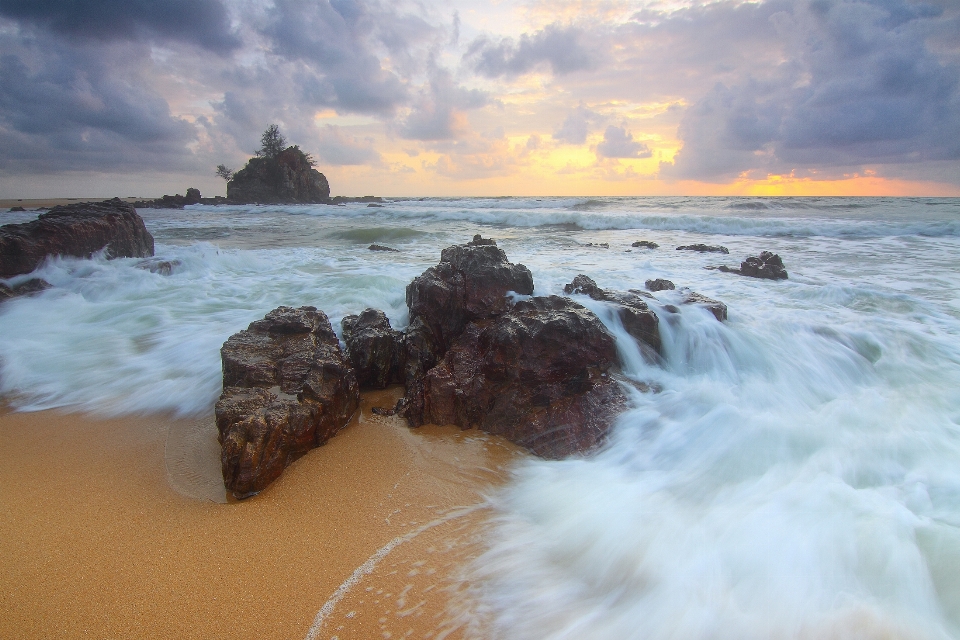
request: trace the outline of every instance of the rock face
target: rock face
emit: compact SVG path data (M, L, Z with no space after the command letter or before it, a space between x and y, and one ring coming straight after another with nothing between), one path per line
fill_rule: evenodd
M224 389L215 409L221 447L221 464L225 486L235 498L242 499L258 493L279 476L288 465L311 449L323 444L347 424L359 404L359 390L356 378L340 349L339 342L324 313L312 307L279 307L226 341L221 350Z
M105 248L107 257L149 257L154 255L154 239L133 207L116 198L96 203L82 203L58 206L39 216L37 220L21 224L11 224L0 227L0 277L7 278L32 271L38 267L48 255L87 257Z
M691 245L679 246L675 250L687 250L701 252L714 252L728 254L729 250L725 247L721 246L716 246L701 244L695 244Z
M426 348L429 341L437 349L436 358L442 357L469 322L491 318L508 310L510 303L505 294L510 291L529 296L533 291L533 277L525 265L510 263L502 249L498 248L493 241L477 238L465 245L455 245L442 250L440 264L426 270L406 287L406 299L411 321L409 332L429 332L429 337L414 340L418 348Z
M654 352L659 354L661 350L661 339L659 331L659 320L655 312L649 309L642 297L651 295L641 291L633 290L625 292L600 289L592 279L585 275L581 274L563 288L566 294L581 294L586 295L595 300L611 303L615 307L620 320L627 332L642 345L651 348Z
M392 329L389 320L382 311L368 308L358 315L345 316L341 322L343 339L346 344L347 357L354 370L361 389L382 389L393 383L402 383L402 370L404 351L403 333Z
M415 411L407 411L407 417L413 427L428 422L472 427L503 436L543 457L558 458L591 449L602 441L614 418L625 407L625 398L619 385L607 372L616 369L617 355L615 341L593 313L568 298L553 296L520 301L513 308L494 318L470 323L452 345L439 364L428 372L422 382L422 400Z
M289 147L272 158L258 157L252 158L245 167L236 173L227 185L227 200L232 203L329 203L330 188L325 176L312 167L307 156L298 147Z

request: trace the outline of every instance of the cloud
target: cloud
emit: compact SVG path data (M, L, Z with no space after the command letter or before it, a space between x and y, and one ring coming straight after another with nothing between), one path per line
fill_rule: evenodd
M19 22L37 26L79 40L115 41L119 40L136 41L145 37L189 43L217 53L226 53L236 49L241 45L239 38L231 30L228 12L220 0L0 0L0 15Z
M585 143L589 130L590 123L596 121L600 116L581 104L566 117L560 128L552 134L552 138L559 141L571 144L581 144Z
M108 170L161 169L176 166L190 154L187 145L195 141L197 134L193 124L172 115L165 98L145 87L130 82L123 68L105 66L97 57L85 57L70 49L62 50L48 42L40 54L29 57L30 67L20 55L8 53L0 57L0 158L0 170L7 173L52 172L67 170ZM130 52L122 45L115 53L122 57Z
M769 27L780 39L784 61L766 78L743 77L736 83L718 83L686 111L678 132L684 143L673 164L661 165L664 176L722 181L745 171L758 170L787 173L794 169L862 166L866 164L891 164L960 159L960 69L956 62L945 61L927 46L927 39L942 13L934 7L897 0L816 0L810 3L778 3L782 10L770 16Z
M598 157L615 158L644 158L651 157L652 153L646 143L634 140L632 134L626 131L625 127L619 127L611 125L605 130L604 140L597 145L596 152Z
M319 143L319 157L326 164L341 166L346 165L357 165L378 164L381 160L380 154L374 149L371 140L362 140L344 134L339 126L326 125L321 132Z
M491 78L506 75L521 75L532 71L542 64L548 64L554 74L562 75L594 68L597 63L597 55L583 44L584 32L575 26L563 27L557 24L552 24L532 34L523 34L516 43L510 38L505 38L496 43L482 36L473 41L464 56L478 73Z
M427 88L423 90L413 110L399 125L399 133L403 138L430 141L455 139L466 127L465 110L480 108L487 103L487 95L482 91L464 88L456 83L449 72L438 69L433 75Z

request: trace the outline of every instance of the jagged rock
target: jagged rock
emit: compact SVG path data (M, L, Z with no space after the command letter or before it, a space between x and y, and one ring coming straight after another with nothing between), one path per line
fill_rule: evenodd
M105 248L107 257L148 257L154 255L154 239L147 230L142 219L131 205L115 198L95 203L82 203L57 206L34 221L20 224L11 224L0 227L0 277L6 278L33 271L50 255L88 257Z
M558 458L592 449L602 441L614 419L626 405L622 389L610 374L616 370L617 354L615 341L593 313L568 298L553 296L520 301L512 309L494 318L470 323L452 345L440 363L423 378L415 399L404 409L412 427L427 422L477 428L501 435L541 456Z
M778 280L779 279L787 279L788 275L781 259L778 255L768 251L762 251L758 257L749 257L741 263L740 273L743 275L758 278Z
M274 157L256 157L251 159L244 168L237 172L227 184L227 198L229 202L245 204L262 203L328 203L330 190L326 177L311 166L309 158L298 147L289 147Z
M640 291L634 290L625 292L601 289L592 279L585 275L581 274L563 288L566 294L584 294L595 300L611 303L616 307L618 315L625 330L641 344L651 348L655 352L659 354L661 349L661 339L659 331L659 321L656 313L649 309L646 303L642 298L650 295Z
M12 287L0 282L0 303L10 298L33 294L53 287L50 283L40 278L32 278Z
M657 243L650 241L644 240L636 241L631 244L632 247L635 247L655 249L659 247Z
M435 357L440 358L469 322L493 317L507 310L510 304L506 296L508 291L529 296L533 291L533 277L525 265L510 263L503 251L490 241L475 237L473 242L463 245L455 245L442 250L440 263L426 270L406 287L406 297L412 328L418 318L423 328L429 330L432 339L418 343L432 342L439 350Z
M399 250L387 246L376 244L372 244L367 248L372 251L395 252L399 252Z
M313 307L279 307L226 341L221 350L224 389L215 409L221 452L222 473L227 490L238 500L255 495L277 478L288 465L311 449L323 444L347 424L359 405L359 389L355 375L341 351L338 340L325 314Z
M645 281L645 286L648 291L655 292L665 290L675 290L675 284L669 280L657 278Z
M714 246L702 244L694 244L692 245L680 246L676 247L676 250L688 250L702 252L714 252L728 254L729 250L725 247L721 246Z
M492 239L485 239L479 234L474 234L472 241L468 242L466 246L483 246L487 245L496 246L496 241Z
M403 348L404 333L392 329L388 318L382 311L368 308L358 315L350 315L343 318L341 322L343 339L346 345L346 354L354 370L361 389L382 389L392 383L402 382Z
M684 288L683 293L682 304L689 304L699 306L707 309L715 316L718 321L723 321L728 318L727 307L724 303Z

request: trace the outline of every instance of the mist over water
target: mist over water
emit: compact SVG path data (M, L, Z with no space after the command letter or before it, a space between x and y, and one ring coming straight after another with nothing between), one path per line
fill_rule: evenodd
M341 317L370 306L383 309L396 327L407 324L404 286L438 259L441 249L478 233L495 238L511 260L531 267L538 296L557 293L580 272L607 288L642 288L645 279L661 277L727 303L730 319L721 325L706 311L687 307L678 315L659 310L664 346L662 362L650 362L626 339L618 341L625 375L658 391L634 393L606 448L590 457L557 461L525 460L505 489L491 498L495 513L487 551L472 570L476 599L471 609L485 623L485 638L960 638L960 259L960 199L755 198L507 198L398 200L381 207L195 207L180 211L140 211L157 240L157 257L178 262L168 277L138 267L139 260L52 260L37 273L55 287L0 306L0 395L21 410L68 406L109 414L167 411L182 415L208 415L220 391L219 347L226 338L280 304L318 306L338 330ZM764 249L781 254L791 279L773 283L707 270L705 266L733 264ZM729 256L675 251L675 246L699 242L728 246ZM618 339L624 336L601 302L577 299L597 312ZM658 250L631 249L631 241L657 241ZM399 253L368 251L369 243L387 244ZM678 292L659 292L660 305L671 304Z

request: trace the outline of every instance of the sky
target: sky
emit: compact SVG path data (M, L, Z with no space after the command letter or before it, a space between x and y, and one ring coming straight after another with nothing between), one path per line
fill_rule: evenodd
M214 172L220 162L238 170L257 149L262 131L275 122L289 141L315 156L335 195L425 196L574 195L883 195L960 196L960 0L629 0L0 0L0 198L157 196L197 187L207 196L225 194L225 184Z

